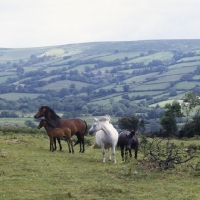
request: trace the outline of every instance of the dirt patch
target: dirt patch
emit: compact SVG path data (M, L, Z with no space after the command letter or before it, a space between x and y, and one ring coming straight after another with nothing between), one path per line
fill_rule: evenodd
M19 143L20 141L16 139L9 139L4 142L8 143Z

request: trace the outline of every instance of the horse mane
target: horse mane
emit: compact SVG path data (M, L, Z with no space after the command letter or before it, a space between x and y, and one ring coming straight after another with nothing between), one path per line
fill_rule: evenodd
M105 115L105 116L100 117L99 116L98 121L103 122L107 121L110 122L110 116L109 115Z
M41 119L41 121L46 121L48 125L49 126L53 128L55 128L55 126L51 124L48 120L44 119Z
M49 113L50 111L51 115L51 116L53 120L60 119L60 116L57 115L54 110L47 106L42 106L46 109L46 113Z

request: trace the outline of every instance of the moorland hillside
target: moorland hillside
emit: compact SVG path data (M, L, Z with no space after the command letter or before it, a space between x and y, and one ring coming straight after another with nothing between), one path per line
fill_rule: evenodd
M162 106L167 102L175 100L181 101L185 93L191 90L200 94L200 40L156 40L153 41L104 42L73 44L33 48L8 49L4 48L0 48L0 110L19 110L23 112L35 112L38 107L43 104L48 105L59 111L66 112L71 115L76 116L81 114L100 115L106 113L111 114L116 117L133 113L138 113L145 116L151 107Z

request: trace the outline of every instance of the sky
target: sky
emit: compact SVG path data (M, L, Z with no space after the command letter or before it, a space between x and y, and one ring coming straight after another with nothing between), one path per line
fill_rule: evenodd
M15 48L38 47L78 43L112 41L128 41L149 40L172 39L200 39L200 0L0 0L0 48Z

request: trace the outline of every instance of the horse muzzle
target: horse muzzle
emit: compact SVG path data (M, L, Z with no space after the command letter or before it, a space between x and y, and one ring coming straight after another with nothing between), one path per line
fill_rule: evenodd
M91 136L92 134L93 136L94 132L93 130L89 130L88 132Z

